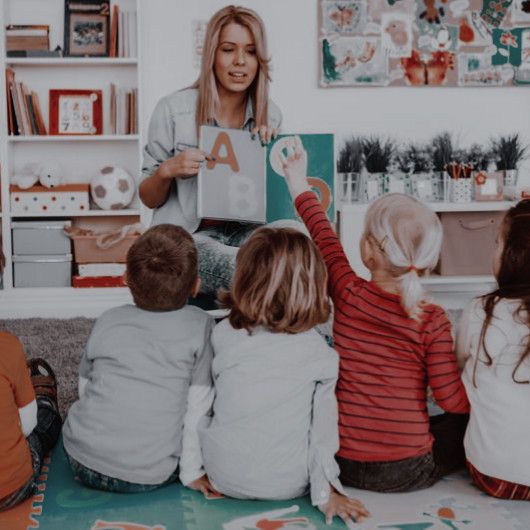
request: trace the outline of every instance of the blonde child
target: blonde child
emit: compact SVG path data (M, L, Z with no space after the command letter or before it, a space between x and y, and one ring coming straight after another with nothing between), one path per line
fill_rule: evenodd
M72 405L63 429L64 446L74 475L87 486L117 492L139 492L151 490L179 479L185 486L207 493L213 491L203 470L196 425L209 410L214 395L210 375L211 361L210 334L214 320L200 309L187 305L188 298L195 295L199 288L197 269L197 251L192 238L183 228L163 223L150 229L133 244L127 255L127 282L135 303L110 309L99 318L93 328L80 364L80 399Z
M295 230L286 228L263 228L256 231L238 252L235 274L229 292L221 293L221 300L230 311L229 317L217 325L212 334L214 357L212 368L216 392L211 423L200 432L201 446L206 470L215 488L227 495L239 498L286 499L303 495L310 488L312 504L319 506L329 522L335 514L348 521L353 517L359 519L368 514L362 504L345 496L338 478L339 470L333 456L338 448L337 405L334 392L338 369L338 357L313 328L328 319L330 309L326 288L326 270L316 248L307 236Z
M466 309L458 326L457 341L457 356L464 369L462 377L471 405L470 421L464 439L468 468L476 485L486 493L495 497L509 499L530 500L530 421L530 200L525 200L510 209L504 218L497 241L497 249L494 262L494 271L498 285L494 291L472 302Z
M333 338L341 360L336 392L339 408L340 449L337 458L341 471L341 480L344 485L383 492L403 492L428 487L445 474L464 464L462 440L465 429L469 404L458 374L449 319L441 307L427 302L419 279L436 265L442 240L442 227L436 215L414 198L398 194L386 195L373 203L367 211L361 246L362 260L371 273L371 281L366 281L353 271L320 203L307 184L307 156L299 138L295 136L283 161L287 181L296 207L325 261L329 277L329 291L334 304ZM426 393L430 385L438 404L448 413L429 419L426 404Z

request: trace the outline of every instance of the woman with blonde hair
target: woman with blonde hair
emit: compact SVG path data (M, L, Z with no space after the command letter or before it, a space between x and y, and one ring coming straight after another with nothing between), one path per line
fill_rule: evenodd
M238 498L271 499L289 499L310 492L312 504L318 506L325 514L328 521L336 514L348 521L351 517L359 519L368 514L362 504L346 496L338 479L339 469L334 457L338 447L337 403L334 392L338 369L338 356L313 327L327 321L330 311L330 304L326 289L327 275L325 265L316 247L307 236L293 229L265 227L255 231L238 252L235 274L229 291L222 292L220 297L223 304L230 312L228 318L217 325L212 334L214 357L212 368L216 394L211 423L199 430L204 464L213 487L224 494Z
M158 103L152 115L144 157L139 195L145 205L154 209L153 224L170 223L180 225L193 235L199 251L199 273L202 280L202 292L211 292L228 285L232 276L237 249L258 225L200 219L197 214L197 174L200 167L210 155L197 148L201 124L246 130L263 143L268 143L276 134L281 122L281 114L277 106L269 100L270 60L268 56L264 24L256 12L245 7L227 6L214 14L208 23L204 43L200 75L192 86L165 96Z

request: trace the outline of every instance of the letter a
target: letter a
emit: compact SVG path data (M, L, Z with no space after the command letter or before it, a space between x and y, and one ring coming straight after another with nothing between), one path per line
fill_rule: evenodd
M207 160L207 167L209 170L214 169L216 164L225 164L229 165L234 173L238 173L240 169L232 144L229 135L225 132L220 132L217 137L211 152L211 154L216 160ZM219 153L223 144L226 149L227 155L226 157L220 157Z

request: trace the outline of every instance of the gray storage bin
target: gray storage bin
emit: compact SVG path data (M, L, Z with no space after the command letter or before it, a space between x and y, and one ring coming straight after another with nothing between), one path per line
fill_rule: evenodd
M71 240L64 232L64 227L71 227L71 221L62 220L58 221L46 220L48 221L21 221L12 223L13 254L18 255L64 255L71 252Z
M14 287L67 287L71 285L71 277L72 255L68 254L65 255L13 255L14 283Z

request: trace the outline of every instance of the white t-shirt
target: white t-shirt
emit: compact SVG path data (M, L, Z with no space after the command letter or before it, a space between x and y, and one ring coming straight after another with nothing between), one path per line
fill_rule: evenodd
M530 384L517 384L512 378L512 373L520 357L530 333L524 314L520 317L516 313L521 301L515 300L501 300L495 306L492 320L486 332L485 340L487 351L492 359L491 366L486 365L487 358L480 340L482 325L486 317L480 298L472 302L465 310L459 323L457 335L457 353L460 365L465 364L462 378L471 406L470 419L464 441L467 459L483 474L530 487ZM530 381L530 357L527 357L514 375L517 381ZM473 372L477 355L479 360L476 369L476 387L473 383Z

